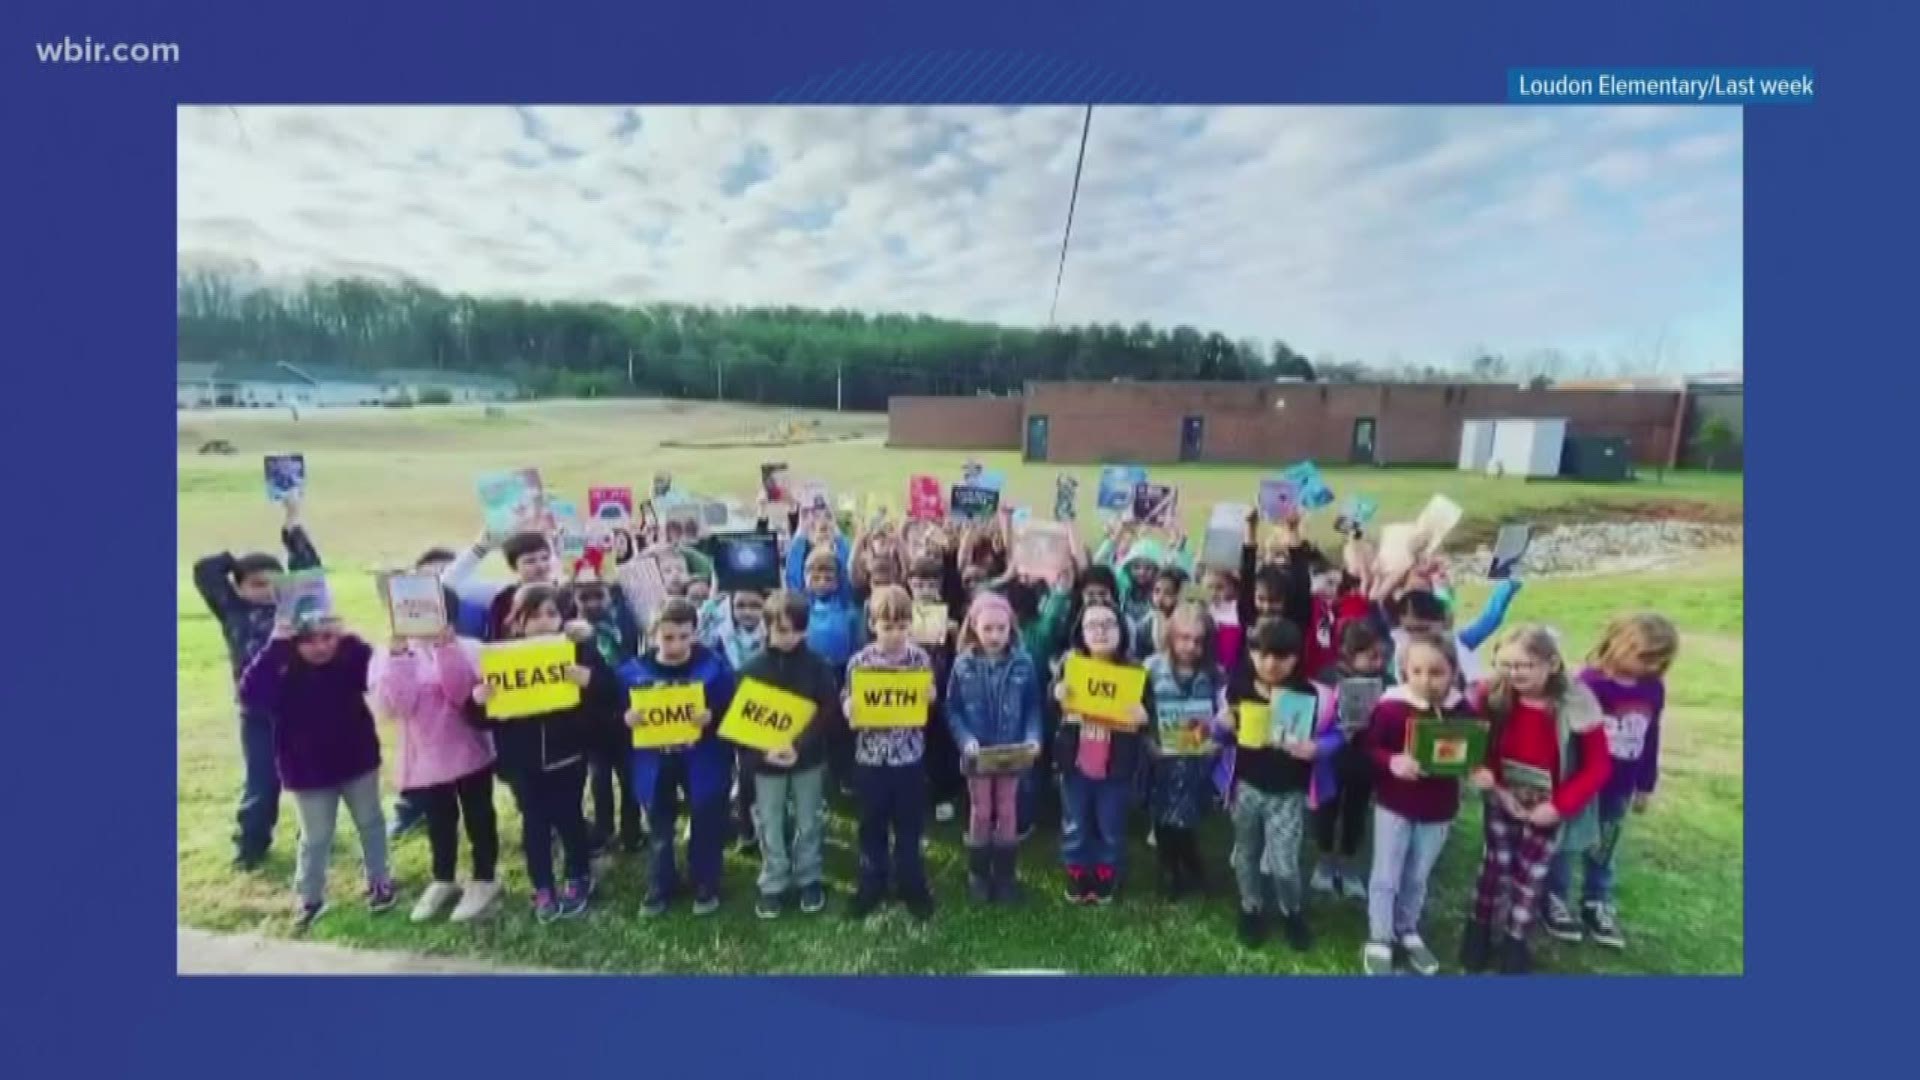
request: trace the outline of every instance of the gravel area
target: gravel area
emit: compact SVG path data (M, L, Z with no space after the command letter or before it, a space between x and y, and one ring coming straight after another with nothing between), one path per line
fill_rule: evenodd
M1604 523L1559 526L1535 533L1520 566L1519 576L1531 579L1619 573L1656 569L1681 563L1706 550L1736 546L1743 542L1742 526L1672 521ZM1490 545L1469 553L1451 553L1447 556L1450 575L1457 581L1483 581L1492 554Z

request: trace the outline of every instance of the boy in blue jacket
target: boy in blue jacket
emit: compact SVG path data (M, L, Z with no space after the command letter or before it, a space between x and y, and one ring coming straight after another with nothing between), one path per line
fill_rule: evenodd
M854 596L850 580L834 552L821 547L806 558L804 581L809 606L807 646L834 671L842 689L848 662L861 646L865 635L862 610ZM853 735L849 726L843 724L828 733L830 773L843 791L850 786L853 774Z
M696 641L697 610L685 599L671 599L662 607L653 626L653 650L620 666L621 681L633 691L696 683L704 687L705 707L696 717L702 729L697 741L681 747L632 750L635 797L647 811L648 829L654 839L651 879L642 910L649 915L663 915L679 885L673 846L682 797L686 801L692 826L686 859L695 894L694 913L703 916L717 910L733 756L731 747L718 738L718 721L728 709L735 689L735 675L722 656ZM629 726L638 722L638 714L630 710L625 717Z

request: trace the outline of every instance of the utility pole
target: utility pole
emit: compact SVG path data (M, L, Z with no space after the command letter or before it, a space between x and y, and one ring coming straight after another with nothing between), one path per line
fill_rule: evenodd
M632 349L629 348L627 358L627 380L630 388L634 385L634 354Z
M843 360L836 359L836 412L843 411Z
M716 400L724 400L724 358L722 350L716 349L715 353L716 373Z

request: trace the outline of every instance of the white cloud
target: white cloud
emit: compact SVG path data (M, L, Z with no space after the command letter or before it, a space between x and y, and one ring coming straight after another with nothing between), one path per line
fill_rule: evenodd
M459 292L526 297L856 307L1035 325L1047 316L1083 115L1078 108L245 108L183 108L179 115L179 243L183 258L248 259L272 275L387 272ZM1518 351L1541 346L1605 352L1666 325L1737 319L1741 250L1740 116L1735 110L1427 108L1101 108L1096 108L1059 314L1061 322L1186 324L1236 337L1280 337L1307 354L1445 362L1475 343ZM1719 345L1681 359L1692 367L1727 367L1740 362ZM1692 337L1737 343L1737 324Z

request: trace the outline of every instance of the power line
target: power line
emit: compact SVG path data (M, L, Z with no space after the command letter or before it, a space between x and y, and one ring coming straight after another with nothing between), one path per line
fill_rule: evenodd
M1061 287L1081 178L1090 127L1093 106L1089 104L1086 109L1070 199L1069 208L1056 275L1056 280L1049 310L1048 325L1053 327Z

